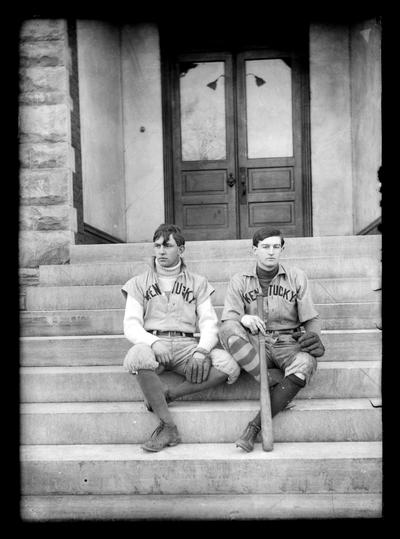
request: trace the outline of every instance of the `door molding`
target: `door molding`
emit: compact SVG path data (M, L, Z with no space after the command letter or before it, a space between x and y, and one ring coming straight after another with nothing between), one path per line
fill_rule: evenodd
M174 193L173 170L173 154L172 150L173 132L173 115L172 98L174 94L174 84L173 67L169 40L165 38L165 34L160 31L160 48L161 70L161 86L162 108L163 157L164 169L164 205L165 223L174 223Z
M304 54L300 56L299 61L301 65L301 85L300 90L302 107L301 114L302 148L302 164L303 186L303 233L304 237L313 236L312 217L312 186L311 163L311 128L310 105L310 90L309 67L309 56Z
M173 64L175 56L179 53L192 52L209 52L217 50L231 52L228 46L223 48L215 47L215 43L207 44L207 37L202 36L204 40L194 46L185 46L184 40L180 40L161 24L159 27L160 33L161 84L162 106L163 157L164 167L164 202L165 222L174 222L175 217L174 198L174 178L173 139L173 101L176 89L175 85ZM311 159L310 106L309 57L309 29L307 25L297 31L298 41L289 38L290 46L294 51L301 65L300 86L301 104L301 134L302 138L301 153L301 164L303 187L303 237L312 236L312 192ZM239 42L233 47L235 52L249 48L275 48L272 44Z

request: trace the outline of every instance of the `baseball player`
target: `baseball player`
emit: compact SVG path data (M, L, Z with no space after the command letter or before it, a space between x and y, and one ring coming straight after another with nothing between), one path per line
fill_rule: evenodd
M211 301L211 296L214 290L205 277L188 270L182 258L185 247L185 240L179 228L171 224L163 224L158 227L154 234L154 256L151 264L145 272L128 280L121 289L126 299L124 322L124 334L133 345L129 350L124 360L124 366L131 373L136 375L148 409L156 414L160 422L148 441L141 446L144 450L157 452L168 446L177 445L181 440L167 403L180 397L213 387L224 382L234 384L240 373L240 368L234 359L223 349L215 348L218 343L218 319ZM176 387L165 387L158 376L164 370L175 371L186 379ZM201 333L198 341L194 336L197 327Z
M236 273L231 279L227 290L219 335L222 345L234 357L238 364L260 383L260 376L257 333L261 332L265 335L267 364L270 368L268 372L270 391L272 417L286 407L302 387L308 383L317 366L316 358L322 356L325 350L320 338L321 331L319 318L311 297L308 280L303 270L280 263L280 259L284 246L284 239L280 230L265 227L256 231L253 237L253 249L257 262L253 270ZM261 415L259 410L235 444L248 452L253 450L255 441L261 426ZM256 298L261 293L263 297L264 319L258 318ZM300 326L304 328L304 332L300 331Z

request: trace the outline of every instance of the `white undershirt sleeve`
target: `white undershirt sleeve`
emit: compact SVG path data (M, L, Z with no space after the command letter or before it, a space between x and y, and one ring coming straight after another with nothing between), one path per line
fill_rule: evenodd
M131 296L127 295L123 325L125 337L135 345L141 343L151 346L159 338L148 332L144 328L143 309L139 302Z
M215 347L218 342L218 318L214 308L210 296L196 308L199 316L198 323L200 334L200 338L198 346L207 350L210 351Z

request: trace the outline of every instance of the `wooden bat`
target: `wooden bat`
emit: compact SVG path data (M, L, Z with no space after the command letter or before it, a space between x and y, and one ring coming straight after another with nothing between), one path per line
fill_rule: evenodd
M260 398L261 420L261 427L262 447L264 451L273 451L273 433L270 396L267 365L265 349L265 338L260 330L258 334L259 344L260 370ZM257 306L258 316L264 321L263 297L262 295L257 295Z

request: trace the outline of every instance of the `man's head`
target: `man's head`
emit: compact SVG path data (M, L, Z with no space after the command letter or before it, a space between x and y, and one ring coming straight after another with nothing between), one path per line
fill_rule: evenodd
M253 251L257 259L257 262L260 267L265 270L270 271L274 269L278 266L280 257L284 246L284 239L281 230L269 227L263 227L255 232L253 236Z
M179 227L172 224L161 224L156 230L153 235L154 249L154 254L157 261L162 267L170 267L174 266L179 262L180 258L184 251L185 247L185 240Z

